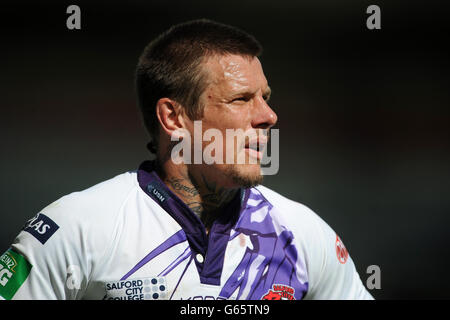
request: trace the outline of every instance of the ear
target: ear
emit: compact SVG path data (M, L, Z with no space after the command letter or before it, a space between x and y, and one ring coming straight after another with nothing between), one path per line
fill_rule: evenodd
M161 130L167 134L170 138L176 130L181 129L185 129L184 114L183 108L180 104L173 100L169 98L162 98L157 101L156 108L156 114L158 118L159 122L161 126Z

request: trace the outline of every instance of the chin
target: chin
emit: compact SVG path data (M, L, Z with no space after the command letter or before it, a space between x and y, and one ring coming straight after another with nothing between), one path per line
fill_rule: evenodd
M255 186L261 184L263 180L263 176L261 174L261 169L259 164L245 164L241 165L232 165L226 168L225 172L226 176L230 179L233 184L238 187L250 188Z

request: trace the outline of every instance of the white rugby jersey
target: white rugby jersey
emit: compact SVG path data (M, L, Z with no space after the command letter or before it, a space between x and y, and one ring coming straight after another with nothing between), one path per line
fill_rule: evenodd
M162 181L153 169L153 162L145 161L137 171L125 173L83 191L69 194L51 204L26 223L12 245L0 258L0 296L4 299L116 299L120 300L141 299L244 299L248 300L319 299L373 299L362 283L353 262L339 237L320 217L303 205L290 200L263 186L245 189L230 203L225 215L216 220L207 235L201 220Z

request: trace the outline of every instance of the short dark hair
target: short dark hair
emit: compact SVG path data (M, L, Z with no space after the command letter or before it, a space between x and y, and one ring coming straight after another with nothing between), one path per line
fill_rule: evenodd
M158 121L156 115L156 104L159 99L166 97L173 99L186 108L187 115L194 120L202 116L203 107L199 104L199 98L207 86L206 71L201 69L201 63L207 58L213 55L236 54L251 57L256 57L262 54L262 48L258 41L251 35L235 27L204 19L199 19L175 25L160 35L146 46L139 60L136 70L136 88L139 107L142 113L144 124L153 141L149 146L150 151L156 152L158 132Z

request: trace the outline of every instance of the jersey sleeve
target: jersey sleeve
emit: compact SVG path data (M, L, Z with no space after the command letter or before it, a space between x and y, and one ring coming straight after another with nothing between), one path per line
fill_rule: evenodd
M89 258L86 251L86 246L77 224L68 217L66 207L54 204L43 210L25 224L9 249L0 258L0 296L5 300L16 299L24 300L33 299L43 300L58 299L76 299L82 296L83 291L86 285L89 272Z
M330 226L317 216L316 223L316 228L310 244L309 278L309 289L305 299L332 300L370 300L374 299L364 286L355 267L354 263L341 239Z

